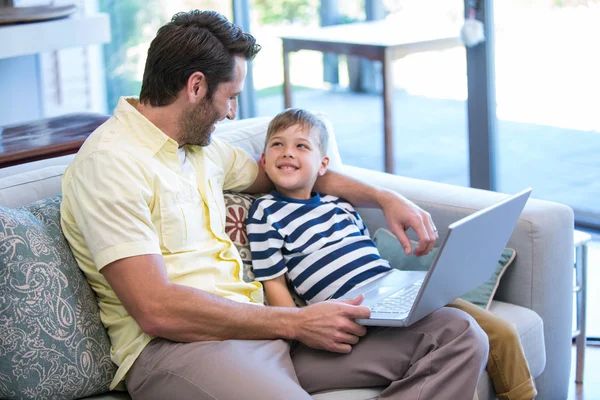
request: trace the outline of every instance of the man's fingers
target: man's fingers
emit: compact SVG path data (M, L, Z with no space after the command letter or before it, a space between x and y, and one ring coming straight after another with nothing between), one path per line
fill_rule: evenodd
M364 300L364 296L365 295L361 294L356 297L352 299L348 299L340 300L338 301L340 302L351 305L361 305Z
M366 306L360 306L364 300L364 296L365 295L361 294L356 297L352 299L348 299L340 300L339 299L329 300L333 302L344 303L353 307L347 307L343 309L344 316L352 320L359 319L365 319L370 317L370 309ZM355 325L360 326L359 323Z
M418 245L414 252L417 256L424 255L426 249L431 240L430 236L423 217L421 216L410 220L409 225L415 232L419 240Z
M429 224L428 225L428 230L430 233L430 238L431 240L429 245L427 249L426 249L428 254L434 247L439 237L438 231L432 219L430 214L427 214Z
M351 352L352 348L352 346L348 344L338 344L331 348L330 351L340 353L342 353L346 354Z
M393 227L392 229L394 234L395 234L404 250L405 254L407 255L411 254L412 250L412 245L410 241L403 228L400 225L399 229L398 227Z
M358 336L346 333L347 334L340 334L340 337L337 338L338 343L343 344L356 345L359 341L360 337Z
M425 213L425 216L422 217L421 222L416 224L417 228L413 227L415 230L419 239L419 244L415 250L415 255L420 256L427 254L433 249L439 237L437 229L429 213ZM423 232L423 236L419 235L419 231Z
M347 333L348 333L358 338L358 337L362 337L366 334L367 330L367 328L357 323L354 323L346 329Z

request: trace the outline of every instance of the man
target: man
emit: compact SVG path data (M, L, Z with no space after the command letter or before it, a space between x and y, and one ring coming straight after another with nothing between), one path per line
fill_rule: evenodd
M90 136L63 177L62 227L79 264L97 294L103 320L112 342L112 358L119 367L112 388L124 380L133 399L310 399L309 393L328 389L388 385L381 398L428 399L471 399L487 355L487 338L474 321L460 310L442 309L407 329L367 329L354 321L369 316L369 308L360 305L362 298L346 301L330 301L299 309L263 306L262 285L242 282L240 257L224 231L223 189L266 192L272 185L249 154L211 137L215 122L236 117L237 95L242 92L247 63L260 49L253 38L215 12L180 13L158 31L149 51L139 100L121 98L114 116ZM380 206L405 249L411 248L404 231L413 227L420 239L417 255L429 252L438 236L429 214L397 194L366 185L330 171L315 183L318 191L345 197L354 204Z

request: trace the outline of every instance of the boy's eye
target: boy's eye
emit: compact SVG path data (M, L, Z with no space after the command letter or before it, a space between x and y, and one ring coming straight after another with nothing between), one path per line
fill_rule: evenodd
M298 144L297 147L300 148L304 148L308 149L308 146L304 144Z
M272 142L271 145L271 147L281 146L283 144L280 142Z

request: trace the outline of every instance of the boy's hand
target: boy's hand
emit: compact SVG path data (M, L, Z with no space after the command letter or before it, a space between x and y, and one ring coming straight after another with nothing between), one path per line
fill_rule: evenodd
M407 255L411 253L412 249L411 243L405 232L410 228L414 230L420 242L414 252L415 256L421 256L430 252L434 247L439 236L430 214L422 209L412 202L397 193L390 191L384 191L379 200L380 205L384 213L387 222L391 230L399 240Z
M358 343L359 339L366 334L367 328L355 322L356 319L369 318L370 314L369 308L360 305L365 297L362 295L354 299L348 300L330 300L305 307L300 310L300 317L298 321L298 332L295 339L312 348L325 350L340 353L350 353L353 344Z

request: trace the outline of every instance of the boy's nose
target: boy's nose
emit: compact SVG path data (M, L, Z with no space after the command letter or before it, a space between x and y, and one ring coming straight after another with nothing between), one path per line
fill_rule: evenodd
M284 157L288 157L293 158L294 156L293 148L287 147L284 150L283 155Z

